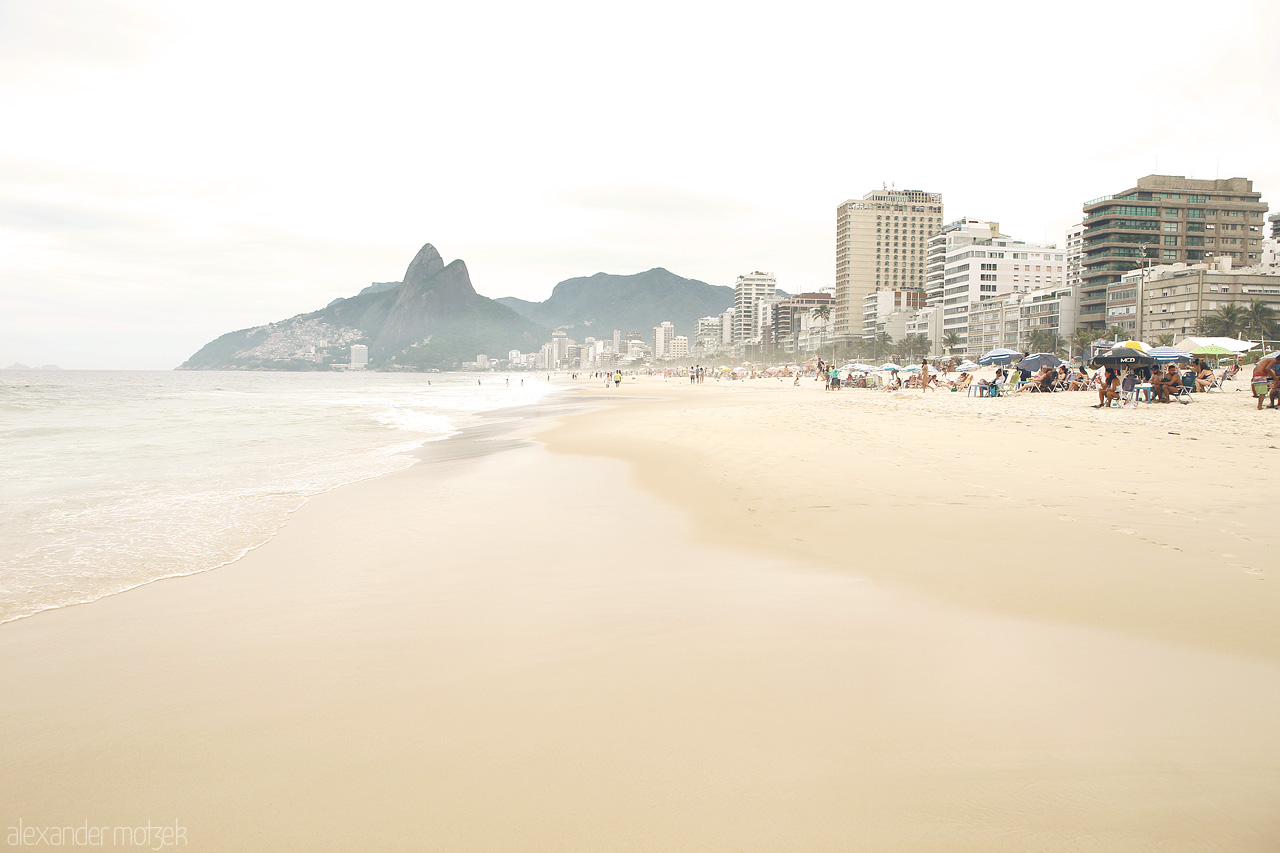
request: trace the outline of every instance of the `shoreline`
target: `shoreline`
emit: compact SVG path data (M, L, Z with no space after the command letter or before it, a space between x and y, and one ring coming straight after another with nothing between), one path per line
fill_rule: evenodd
M1280 727L1265 710L1280 700L1280 666L1208 636L1168 637L1118 624L1082 625L1027 610L1017 598L974 606L923 567L845 564L846 531L807 498L841 499L843 459L827 455L833 430L871 423L896 443L955 408L950 401L867 400L865 417L820 394L633 381L606 392L587 388L459 442L431 442L432 461L322 494L295 513L275 538L234 564L0 627L0 672L6 691L0 753L10 772L0 784L0 826L181 822L193 850L649 850L899 849L957 851L1189 849L1264 850L1274 846ZM858 470L888 500L936 499L931 479L909 480L883 458ZM893 511L878 519L900 554L919 554L912 518ZM985 583L1003 576L978 562L963 568ZM911 456L909 469L929 473L937 459ZM1035 418L1006 408L994 426ZM1008 476L990 464L967 475ZM803 496L799 515L778 508ZM759 454L769 438L785 451Z

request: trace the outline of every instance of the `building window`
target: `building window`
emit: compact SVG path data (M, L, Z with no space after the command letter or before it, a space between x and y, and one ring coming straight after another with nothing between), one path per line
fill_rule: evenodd
M1164 222L1163 225L1163 230L1167 232L1175 232L1179 230L1179 223L1171 222Z
M1179 209L1175 208L1167 208L1163 210L1166 217L1177 218L1179 215Z
M1165 236L1163 241L1165 246L1174 246L1178 245L1178 237L1174 236Z

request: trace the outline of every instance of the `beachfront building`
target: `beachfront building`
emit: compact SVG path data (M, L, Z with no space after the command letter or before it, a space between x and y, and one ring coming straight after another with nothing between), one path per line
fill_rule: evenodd
M1249 179L1239 177L1211 180L1189 179L1183 176L1149 175L1138 179L1135 186L1085 203L1084 264L1081 302L1087 309L1097 308L1100 294L1105 296L1106 322L1097 323L1094 310L1084 314L1091 329L1113 324L1134 332L1144 311L1139 296L1143 289L1121 281L1124 274L1143 265L1180 263L1195 264L1215 258L1229 258L1236 268L1259 263L1267 206Z
M864 301L867 295L881 289L923 288L925 283L928 238L943 226L943 201L940 193L885 188L867 193L861 200L848 200L837 206L835 301L832 314L835 336L840 338L856 337L862 333Z
M967 326L964 345L956 348L956 353L962 353L967 357L975 360L984 353L996 348L1017 349L1021 316L1019 300L1020 294L1009 293L972 304L966 314Z
M926 295L923 288L910 288L908 289L883 289L867 294L863 301L863 317L861 336L865 339L873 337L880 331L885 331L887 324L898 330L898 334L892 336L897 340L904 332L906 320L924 306ZM901 323L889 319L896 314L902 314Z
M669 357L673 359L687 358L690 354L689 341L687 336L678 335L672 339L669 351Z
M924 335L930 342L930 349L928 354L932 357L938 357L948 354L942 339L941 325L942 315L942 306L934 305L924 307L908 318L905 323L904 334L908 336L917 335Z
M1001 234L998 223L965 217L944 225L940 231L929 237L927 244L925 287L928 305L940 305L944 298L945 271L948 264L948 253L957 253L956 247L966 245L977 240L1008 239L1006 235Z
M776 300L777 284L774 275L768 272L756 271L738 277L735 283L735 297L733 313L733 330L732 343L739 345L758 342L760 337L760 313L757 309L757 304L763 300Z
M1064 285L1066 277L1065 251L1050 243L1029 243L1012 239L1000 233L996 223L984 223L988 229L975 226L958 230L946 247L941 300L933 303L942 309L941 336L953 335L960 341L956 350L967 350L970 306L1003 294Z
M671 347L675 336L673 323L669 321L663 321L660 325L653 328L653 336L652 351L654 360L660 360L670 358Z
M693 340L693 345L698 352L709 353L717 351L721 347L723 330L723 315L698 318L695 322L695 332Z
M350 367L353 369L366 369L368 362L368 345L352 344L350 351Z
M1057 336L1065 342L1077 327L1079 304L1077 289L1065 284L1061 284L1017 294L1016 302L1019 308L1018 347L1027 351L1031 348L1030 339L1034 332L1046 332Z
M834 302L834 295L828 292L808 292L785 298L776 304L773 319L773 339L778 347L787 352L811 351L831 340L831 321L814 317L813 310L825 307L830 309Z
M1101 328L1105 320L1105 289L1098 289L1094 298L1086 304L1082 297L1083 292L1084 224L1080 222L1069 226L1066 233L1065 247L1066 269L1066 285L1072 288L1077 300L1078 310L1076 322L1078 328ZM1067 329L1063 336L1069 335L1074 329Z
M1141 326L1134 325L1134 336L1139 339L1154 338L1164 334L1171 334L1177 339L1197 334L1201 320L1229 305L1236 305L1247 308L1254 299L1267 304L1280 314L1280 274L1266 273L1257 266L1243 270L1234 270L1230 258L1221 258L1210 264L1181 264L1163 265L1127 273L1124 278L1124 289L1143 288Z

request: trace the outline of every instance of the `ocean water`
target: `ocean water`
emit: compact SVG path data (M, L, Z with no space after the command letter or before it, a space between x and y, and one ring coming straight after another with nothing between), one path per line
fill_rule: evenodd
M411 466L415 448L500 416L500 409L533 403L555 390L540 377L524 375L469 374L0 371L0 622L108 596L158 579L195 573L223 565L267 541L311 495Z

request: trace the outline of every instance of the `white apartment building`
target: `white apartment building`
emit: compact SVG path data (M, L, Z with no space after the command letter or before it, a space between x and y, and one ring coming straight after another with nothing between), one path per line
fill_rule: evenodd
M652 351L654 360L662 360L670 357L671 346L675 336L673 324L669 321L663 321L660 325L653 328L653 340Z
M708 316L699 318L695 322L695 332L692 345L697 349L704 352L712 352L718 349L722 343L723 325L723 316Z
M350 364L352 369L364 369L368 363L368 349L367 345L353 344L350 351Z
M838 338L860 335L863 299L877 289L923 288L926 276L927 240L943 226L943 204L941 194L910 190L886 189L867 193L861 200L848 200L837 206L835 305L833 309L834 332Z
M941 340L942 334L941 330L942 308L939 304L920 309L905 322L904 333L909 336L922 334L927 337L931 345L929 353L930 357L939 357L947 354Z
M965 217L944 225L940 231L930 236L927 243L927 254L925 287L928 306L941 304L944 298L944 283L948 252L954 250L956 246L966 245L976 240L1009 239L999 231L999 223Z
M733 345L734 323L734 310L730 309L720 314L721 324L721 345L727 347Z
M737 344L755 343L759 340L761 328L757 303L763 300L776 300L777 283L773 273L756 271L749 274L738 276L735 285L735 300L733 314L733 332L732 343Z
M689 345L689 340L687 336L675 336L672 340L670 348L670 358L675 359L684 358L688 356L690 352Z
M1005 234L993 239L977 238L948 247L944 268L942 336L955 333L959 340L957 349L972 350L967 341L970 306L1006 293L1065 286L1065 251L1057 248L1056 244L1030 243L1009 239Z
M921 287L910 289L881 289L866 295L863 301L863 319L860 335L865 338L873 337L884 325L887 318L894 314L902 312L911 316L925 306L925 292ZM900 329L894 337L898 338L903 333Z

